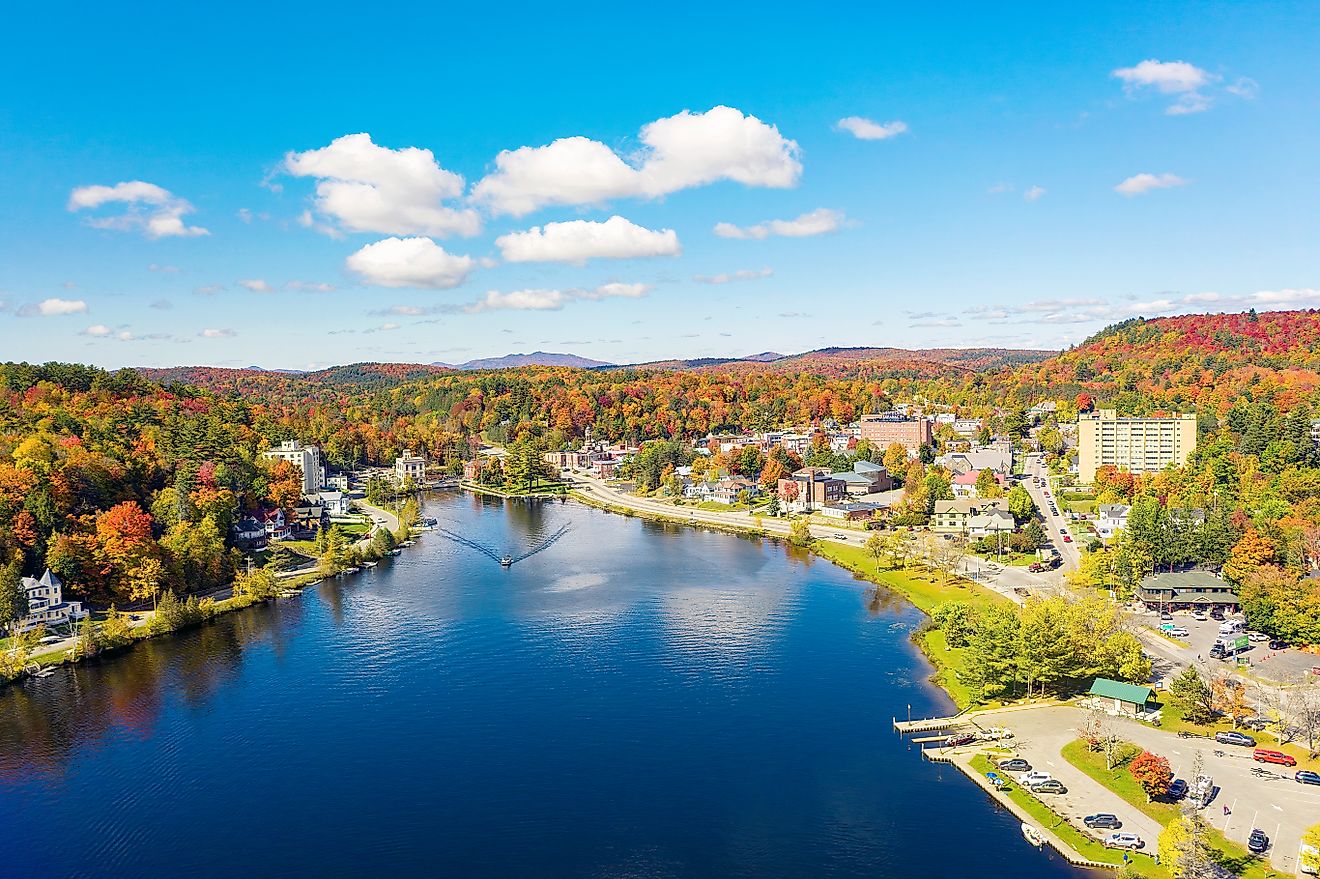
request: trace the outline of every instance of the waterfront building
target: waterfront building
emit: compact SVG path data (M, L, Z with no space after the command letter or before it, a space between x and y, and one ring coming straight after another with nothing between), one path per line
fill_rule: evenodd
M425 483L425 474L426 462L424 457L414 455L411 448L395 459L394 466L394 475L397 482L402 485L406 478L411 477L416 484Z
M305 446L297 439L282 441L278 447L262 452L262 458L268 460L286 460L300 469L303 477L302 493L305 495L317 493L324 483L325 471L320 458L319 450L313 446Z
M21 577L21 583L26 593L28 604L28 613L18 621L18 631L25 632L39 625L52 626L65 625L84 618L87 614L81 602L64 600L62 594L62 581L47 568L42 578Z
M1135 473L1158 472L1172 465L1184 465L1196 447L1197 437L1196 415L1182 414L1164 418L1137 418L1119 417L1114 409L1105 409L1079 415L1077 423L1078 441L1078 482L1091 485L1098 469L1104 465Z
M1230 612L1237 608L1239 599L1233 587L1219 576L1210 571L1190 571L1158 573L1147 576L1138 584L1136 597L1148 608L1164 610L1196 609L1207 610L1217 608Z

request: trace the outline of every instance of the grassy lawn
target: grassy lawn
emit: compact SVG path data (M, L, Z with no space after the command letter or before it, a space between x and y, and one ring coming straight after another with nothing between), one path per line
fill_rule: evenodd
M1127 770L1126 762L1122 761L1112 770L1106 767L1103 753L1090 751L1084 742L1077 740L1063 747L1062 756L1070 763L1119 796L1133 807L1165 825L1178 816L1179 810L1175 804L1146 801L1145 793ZM1243 879L1273 879L1282 875L1270 869L1267 862L1250 854L1241 846L1226 839L1219 831L1210 826L1206 831L1210 846L1222 853L1221 863ZM1141 751L1135 745L1128 747L1127 760ZM1156 841L1147 840L1148 847L1155 851Z
M1161 711L1161 729L1174 732L1189 732L1201 736L1212 737L1217 731L1234 729L1229 719L1219 718L1207 725L1193 724L1184 717L1180 708L1170 700L1166 700ZM1274 748L1290 754L1298 760L1297 769L1308 769L1320 772L1320 758L1315 759L1311 758L1305 748L1294 743L1281 743L1276 735L1269 731L1242 730L1257 740L1259 746Z
M932 628L921 634L924 651L939 670L934 680L947 692L959 708L965 708L973 702L970 692L960 679L958 671L966 667L965 648L950 648L947 643L945 632L936 628Z
M1123 863L1122 851L1107 848L1094 838L1078 829L1039 800L1011 782L1000 790L1042 827L1049 829L1084 857L1097 862L1117 865ZM1132 858L1137 875L1157 879L1165 879L1170 875L1167 870L1155 865L1150 857L1135 853ZM972 767L982 773L994 771L994 767L986 755L977 755L970 760ZM1148 849L1155 850L1152 841L1147 841Z
M870 580L889 587L902 594L914 605L928 614L939 604L950 601L960 601L979 606L1008 602L1005 598L970 581L960 578L952 578L945 582L941 574L913 568L888 570L883 564L878 565L874 559L864 548L823 541L812 545L817 554Z
M1144 627L1163 639L1181 648L1186 648L1191 647L1189 643L1178 639L1169 635L1161 629L1151 626Z

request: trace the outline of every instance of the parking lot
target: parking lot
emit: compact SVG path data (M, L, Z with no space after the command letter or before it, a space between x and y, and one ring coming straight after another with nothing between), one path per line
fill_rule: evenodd
M1213 778L1216 790L1204 814L1207 820L1231 840L1244 845L1252 827L1258 827L1271 838L1265 856L1277 870L1295 872L1302 833L1320 818L1320 787L1298 784L1292 778L1292 770L1282 766L1266 766L1267 776L1254 775L1250 749L1219 744L1208 738L1185 738L1122 718L1111 719L1119 736L1168 759L1176 777L1189 781L1195 754L1201 753L1205 773ZM1077 739L1087 717L1083 709L1061 706L978 713L977 724L1002 726L1014 731L1013 747L1035 770L1046 771L1066 785L1067 794L1041 796L1042 800L1089 834L1102 840L1111 830L1086 830L1080 820L1086 815L1102 812L1115 813L1123 822L1122 831L1136 833L1147 843L1143 851L1155 852L1161 826L1066 761L1060 754L1063 746Z
M1202 668L1212 671L1217 669L1230 670L1235 666L1237 657L1224 660L1210 658L1210 649L1218 637L1219 620L1198 621L1188 612L1177 612L1171 615L1173 624L1186 629L1189 635L1177 639L1186 642L1191 646L1182 647L1162 639L1163 644L1152 644L1181 667L1195 662ZM1293 648L1271 650L1266 642L1251 642L1247 650L1237 655L1248 661L1250 671L1257 676L1291 684L1312 674L1312 669L1320 666L1320 656ZM1142 625L1158 629L1162 622L1154 612L1137 616Z

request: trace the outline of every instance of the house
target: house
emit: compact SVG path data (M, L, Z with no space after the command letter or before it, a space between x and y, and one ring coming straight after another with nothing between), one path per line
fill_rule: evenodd
M1105 504L1097 507L1096 529L1097 535L1103 540L1112 539L1116 533L1127 527L1127 517L1131 507L1123 504Z
M424 457L415 455L410 448L394 460L394 476L399 484L403 484L406 478L410 478L417 484L425 483L425 476L426 462Z
M268 539L280 540L290 538L290 532L283 509L278 508L259 512L256 518L261 522Z
M346 493L349 489L349 475L341 472L328 476L326 480L326 485L331 488Z
M291 526L300 530L310 530L319 529L325 516L325 510L319 499L319 495L313 495L303 499L294 509L293 515L290 521Z
M324 491L319 494L319 500L326 514L332 517L349 515L350 509L350 500L342 491Z
M18 621L17 627L20 632L26 632L40 625L51 626L68 625L87 616L81 602L64 600L62 596L62 582L48 567L41 578L21 577L21 583L27 596L28 613Z
M957 419L951 423L952 430L958 435L966 439L974 439L979 436L982 426L981 420L975 419Z
M282 441L278 447L262 452L262 458L268 460L286 460L300 469L303 479L302 494L312 494L319 490L325 480L325 470L320 458L319 450L313 446L304 446L298 439Z
M965 472L956 474L951 481L953 494L957 498L979 498L977 484L980 477L980 471L969 470ZM995 479L1001 490L1007 492L1007 481L1004 475L998 471L994 471Z
M979 537L998 532L1011 532L1016 522L1008 511L1004 500L955 499L951 501L936 501L930 524L934 532L962 534Z
M259 521L251 517L244 517L231 527L231 533L235 543L250 544L262 541L266 535L265 526Z
M1087 694L1095 702L1103 706L1108 713L1117 714L1137 715L1153 708L1154 696L1153 689L1147 686L1125 683L1103 678L1095 678Z
M689 482L684 486L683 493L683 498L692 500L704 501L709 499L712 491L711 485L703 480L699 480L694 482Z
M463 480L470 482L474 482L479 479L484 468L486 459L479 457L465 462L463 466Z
M1013 457L1011 445L1006 443L994 443L988 446L975 447L970 450L945 454L938 457L935 461L955 474L969 472L978 473L983 470L988 469L1005 474L1011 472Z
M1211 609L1216 607L1229 612L1236 610L1238 603L1238 597L1232 586L1211 571L1192 571L1159 573L1146 576L1138 585L1136 597L1149 608L1157 608L1163 610L1190 609Z
M740 495L745 491L749 499L760 493L759 486L751 480L739 477L732 477L718 481L711 491L710 499L716 502L731 505L739 502Z

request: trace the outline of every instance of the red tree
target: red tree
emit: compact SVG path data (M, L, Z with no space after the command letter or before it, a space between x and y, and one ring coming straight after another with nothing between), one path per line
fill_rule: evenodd
M1144 750L1130 763L1129 770L1134 779L1139 783L1146 794L1149 802L1155 797L1166 794L1173 779L1173 775L1168 759Z

